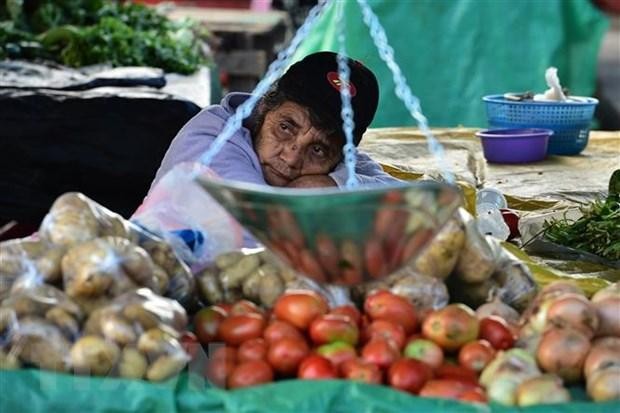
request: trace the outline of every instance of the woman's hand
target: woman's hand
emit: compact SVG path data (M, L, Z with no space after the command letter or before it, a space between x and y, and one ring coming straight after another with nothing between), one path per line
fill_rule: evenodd
M327 175L303 175L288 183L287 187L296 188L304 188L327 187L331 187L336 186L336 182L332 178Z

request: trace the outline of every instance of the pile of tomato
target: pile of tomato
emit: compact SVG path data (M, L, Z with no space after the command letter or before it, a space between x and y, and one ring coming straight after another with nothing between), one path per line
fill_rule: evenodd
M196 337L208 355L203 370L205 377L214 385L233 389L266 383L279 379L349 379L374 384L386 384L396 389L423 396L451 398L476 402L486 402L485 390L477 383L480 372L495 356L496 351L513 347L514 333L502 318L491 316L479 321L473 309L461 304L452 304L422 317L407 299L382 289L366 297L362 311L351 304L330 309L323 296L308 290L287 291L278 298L272 309L266 310L246 300L204 308L195 315L193 321Z

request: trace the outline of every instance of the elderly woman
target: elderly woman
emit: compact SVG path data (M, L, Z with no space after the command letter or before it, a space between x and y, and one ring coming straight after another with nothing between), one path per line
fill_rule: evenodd
M347 171L343 163L344 134L342 129L340 89L342 85L338 75L337 55L332 52L319 52L308 56L291 66L266 95L262 97L251 115L240 129L229 139L210 165L213 170L223 178L240 181L282 187L314 187L343 186L347 179ZM222 130L226 122L250 95L246 93L229 93L220 104L207 107L186 124L171 143L154 180L153 185L168 171L180 162L199 160ZM377 80L372 72L358 61L348 59L350 74L349 86L355 126L353 133L355 146L359 143L376 112L379 92ZM380 166L365 154L358 151L355 171L360 184L372 184L394 181Z

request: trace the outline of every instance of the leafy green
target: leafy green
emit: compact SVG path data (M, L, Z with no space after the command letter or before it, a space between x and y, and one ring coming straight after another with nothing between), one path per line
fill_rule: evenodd
M610 180L608 197L603 200L597 200L580 210L583 214L578 220L569 220L565 217L545 222L544 233L546 238L558 244L586 251L611 260L620 260L620 194L618 190L620 185L620 171L615 171Z
M0 58L49 59L73 67L102 63L107 63L116 66L157 66L168 72L191 73L208 62L202 47L205 34L193 21L173 21L144 5L103 0L50 0L30 1L23 5L23 0L0 0L0 18L6 19L0 22Z

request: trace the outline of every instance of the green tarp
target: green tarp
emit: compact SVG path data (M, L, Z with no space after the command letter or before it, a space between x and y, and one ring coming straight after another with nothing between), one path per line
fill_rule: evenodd
M385 387L338 380L328 381L310 381L291 380L234 391L228 391L206 386L203 382L191 380L187 374L165 383L157 384L134 380L91 378L33 370L0 371L0 413L116 413L121 412L182 413L273 413L278 412L317 413L321 412L342 413L348 412L399 413L421 412L428 413L549 413L614 413L618 411L619 402L594 403L586 402L583 392L576 388L571 391L575 402L549 407L542 405L520 409L493 404L468 404L455 401L416 397Z
M480 127L486 126L486 115L481 97L485 95L529 90L542 93L547 87L544 77L545 71L549 66L556 66L562 85L569 88L572 95L592 96L595 88L596 65L599 48L603 35L608 26L607 17L588 0L368 0L370 5L385 29L389 43L414 95L420 98L422 109L432 127L448 127L460 125ZM381 88L379 108L372 127L415 125L414 121L395 94L391 72L381 60L365 24L357 0L331 3L317 24L301 45L295 59L320 50L339 51L336 5L342 5L345 18L347 54L362 61L377 74Z

